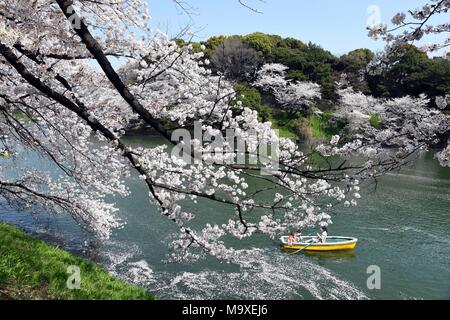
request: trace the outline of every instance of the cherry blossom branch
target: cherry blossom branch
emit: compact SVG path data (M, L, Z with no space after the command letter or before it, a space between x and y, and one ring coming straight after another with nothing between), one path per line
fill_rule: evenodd
M129 150L113 133L87 112L87 108L81 105L81 101L75 104L70 100L52 89L46 85L40 80L30 73L14 54L7 46L0 42L0 52L6 59L17 71L21 76L33 86L49 97L75 113L81 118L86 121L93 130L99 130L109 141L117 141L118 146L123 152L123 156L129 160L133 168L137 170L139 174L146 176L145 181L153 196L163 210L163 214L169 217L170 213L165 209L163 201L159 199L155 187L160 188L174 192L200 197L218 202L235 206L240 204L214 195L209 195L204 193L192 191L180 188L176 188L161 184L156 183L147 177L148 173L143 168L135 157L134 153ZM201 241L197 239L190 229L183 228L184 233L192 237L192 241L197 243L203 247L204 245ZM264 208L275 208L272 206L268 206L254 203L253 207ZM179 220L171 219L174 223L179 224ZM45 199L50 200L53 198L46 198Z
M164 137L170 141L170 135L161 123L150 114L131 93L120 78L105 55L97 40L92 36L84 22L80 20L79 28L73 28L95 60L97 61L107 77L122 97L130 106L134 111L154 129ZM72 0L56 0L56 1L63 13L69 21L73 15L77 14L73 9L69 10L72 4Z
M448 22L446 23L434 25L427 25L434 16L447 13L450 8L450 1L446 0L430 0L421 7L414 10L409 10L409 15L418 22L411 21L405 22L406 14L402 12L396 14L392 19L392 23L394 27L388 28L386 24L383 23L369 28L369 36L375 39L381 38L386 41L390 44L389 51L395 51L396 48L406 43L412 43L422 39L425 35L442 33L446 33L450 32L450 26ZM423 51L436 51L450 45L448 38L444 43L436 43L423 46ZM410 28L401 33L395 33L406 28L410 27Z

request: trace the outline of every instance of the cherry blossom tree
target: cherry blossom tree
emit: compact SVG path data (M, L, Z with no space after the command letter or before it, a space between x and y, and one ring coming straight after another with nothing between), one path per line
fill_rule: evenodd
M363 152L367 155L379 158L386 157L385 153L396 153L394 157L403 158L407 155L413 155L419 150L426 150L431 146L440 144L450 132L450 117L441 111L446 108L446 102L440 102L440 107L430 108L430 99L423 95L417 98L408 96L392 99L374 98L355 91L344 81L338 84L338 94L340 98L337 116L344 118L348 124L346 130L348 134L362 140L362 144L370 146ZM448 166L448 148L436 154L436 157L443 166ZM369 121L373 116L379 120L379 125L375 125ZM366 165L370 166L374 163L370 161Z
M433 42L429 42L420 48L426 52L435 52L440 50L445 50L450 44L450 38L448 35L450 31L450 24L447 22L442 23L436 22L435 17L446 14L450 8L450 0L430 0L425 2L423 6L414 9L407 12L400 12L391 18L392 27L388 27L387 23L383 23L369 27L369 37L376 39L381 39L387 43L385 50L377 54L373 61L368 65L368 72L376 73L385 68L389 68L390 66L388 57L394 54L401 54L403 45L420 41L425 41L433 36ZM434 117L439 117L441 121L447 116L439 111L446 109L448 105L449 95L442 97L430 97L434 102L435 109L413 109L414 111L421 110L420 114L415 112L409 114L405 109L405 115L410 115L418 118L413 122L413 126L418 124L425 125L435 128L443 122L431 123L427 122ZM424 95L418 99L414 99L410 97L406 97L389 101L390 105L397 104L396 109L409 108L408 102L412 106L421 105L429 101ZM380 106L381 101L370 97L362 98L361 94L348 91L340 91L345 100L360 99L363 109L367 107L367 103ZM448 166L448 155L450 146L438 153L436 157L443 166ZM399 119L395 115L382 108L379 110L385 119L392 117L392 119ZM448 136L448 128L440 127L441 136ZM426 130L417 133L425 138L429 132ZM449 52L443 51L443 56L449 59ZM437 41L439 35L444 36L443 41ZM355 113L361 113L361 110L355 110ZM402 101L406 105L399 105ZM439 142L435 139L434 143ZM368 110L366 109L366 118Z
M287 67L281 64L266 64L257 72L257 79L254 84L257 87L272 94L281 107L291 113L302 112L304 115L310 113L310 108L315 100L321 98L321 89L319 85L311 82L303 82L286 79L286 73Z
M261 124L255 111L241 107L230 82L212 74L202 53L194 53L189 45L180 48L167 36L148 27L150 17L144 0L4 0L0 4L0 142L4 148L16 151L16 157L25 157L33 151L53 163L52 173L42 169L18 167L14 159L0 159L0 196L4 205L23 210L44 210L57 213L68 212L83 225L105 239L123 223L110 196L130 196L124 179L138 177L148 191L149 201L180 230L179 237L172 242L173 260L198 259L208 254L231 261L240 253L227 245L227 236L242 238L258 233L274 237L290 229L331 224L330 210L336 205L357 205L361 181L399 167L420 150L435 142L437 134L448 128L447 118L438 113L424 113L424 101L382 101L380 111L386 128L377 133L364 125L354 137L344 140L335 135L330 143L303 153L293 141L279 137L269 122ZM144 122L166 139L167 143L154 147L132 147L123 140L128 123L136 119ZM191 205L198 200L222 204L228 208L228 215L220 218L202 217L207 223L199 229L191 222L195 217ZM404 119L392 118L399 106L413 102L415 115ZM293 90L306 101L318 95L318 86L312 85ZM256 161L248 161L261 154L261 149L268 146L273 153ZM343 107L352 106L358 95L352 94L342 101ZM200 131L200 137L182 136L180 129ZM449 164L448 149L439 155L442 164ZM112 66L112 56L125 62L119 67ZM212 139L232 131L232 139ZM176 156L170 149L175 143L182 156ZM244 148L236 147L235 139L245 142ZM264 187L250 187L249 180L255 181ZM284 82L277 76L267 82ZM283 80L287 87L296 86ZM271 176L263 175L262 171L271 172ZM418 122L421 114L427 118ZM7 175L12 170L18 175Z

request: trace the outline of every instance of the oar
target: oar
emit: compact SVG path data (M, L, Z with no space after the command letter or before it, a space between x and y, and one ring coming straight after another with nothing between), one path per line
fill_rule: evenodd
M317 242L319 239L315 240L311 240L313 241L311 243L296 251L288 254L289 255L297 254L298 253L304 250L310 246L316 243L317 243Z

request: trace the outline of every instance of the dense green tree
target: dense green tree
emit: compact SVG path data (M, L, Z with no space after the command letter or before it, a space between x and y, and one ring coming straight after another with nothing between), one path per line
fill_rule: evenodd
M288 76L294 80L303 81L307 80L316 82L322 86L323 92L325 98L331 98L335 88L333 74L333 68L338 60L329 52L319 46L312 43L305 44L304 42L293 38L282 38L278 36L268 35L261 33L255 33L242 38L256 49L261 54L263 63L279 63L289 67Z
M340 70L344 70L348 72L357 73L361 70L366 68L368 64L374 57L374 53L368 49L363 48L361 49L357 49L352 51L340 57L337 67Z
M371 50L367 49L356 49L340 57L340 58L336 66L336 70L339 74L344 73L347 75L347 79L354 89L361 92L365 94L371 94L370 88L365 75L367 65L374 59L374 54Z
M429 96L437 96L450 95L450 60L443 58L435 58L429 61L429 65L425 72L426 92Z
M271 115L271 108L267 105L263 103L261 93L254 87L250 88L243 84L237 84L234 86L238 99L242 102L242 106L258 111L259 119L264 122L269 120Z
M394 97L399 97L407 95L417 96L424 93L430 96L436 96L450 94L450 62L445 59L429 59L426 53L420 50L416 47L408 44L399 48L388 57L388 63L390 67L385 70L380 74L369 76L368 79L370 88L373 94L377 96Z
M270 56L275 49L279 46L279 44L282 40L281 36L274 35L270 35L258 32L241 37L242 39L248 43L253 47L259 52L260 52L262 56L266 58Z
M230 37L221 35L219 36L215 36L210 38L205 42L200 43L206 46L205 52L206 56L209 58L214 50L222 43Z

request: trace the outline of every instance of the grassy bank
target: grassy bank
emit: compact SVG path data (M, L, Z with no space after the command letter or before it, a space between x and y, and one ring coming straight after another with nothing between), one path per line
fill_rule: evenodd
M152 295L140 288L114 278L93 263L74 256L67 252L48 245L44 242L28 236L17 229L8 225L0 223L0 299L97 299L101 300L112 299L128 300L135 299L153 299ZM69 290L66 283L70 275L67 271L69 266L76 266L80 268L80 289Z
M333 111L327 110L329 111L325 111L320 115L313 115L309 117L310 124L311 128L312 136L316 138L330 138L334 135L339 134L341 129L343 128L343 124L333 119L334 114Z
M279 136L285 138L298 139L297 131L295 126L295 122L296 118L291 117L285 112L281 110L276 109L272 109L268 112L268 119L272 124L272 128L279 131Z

